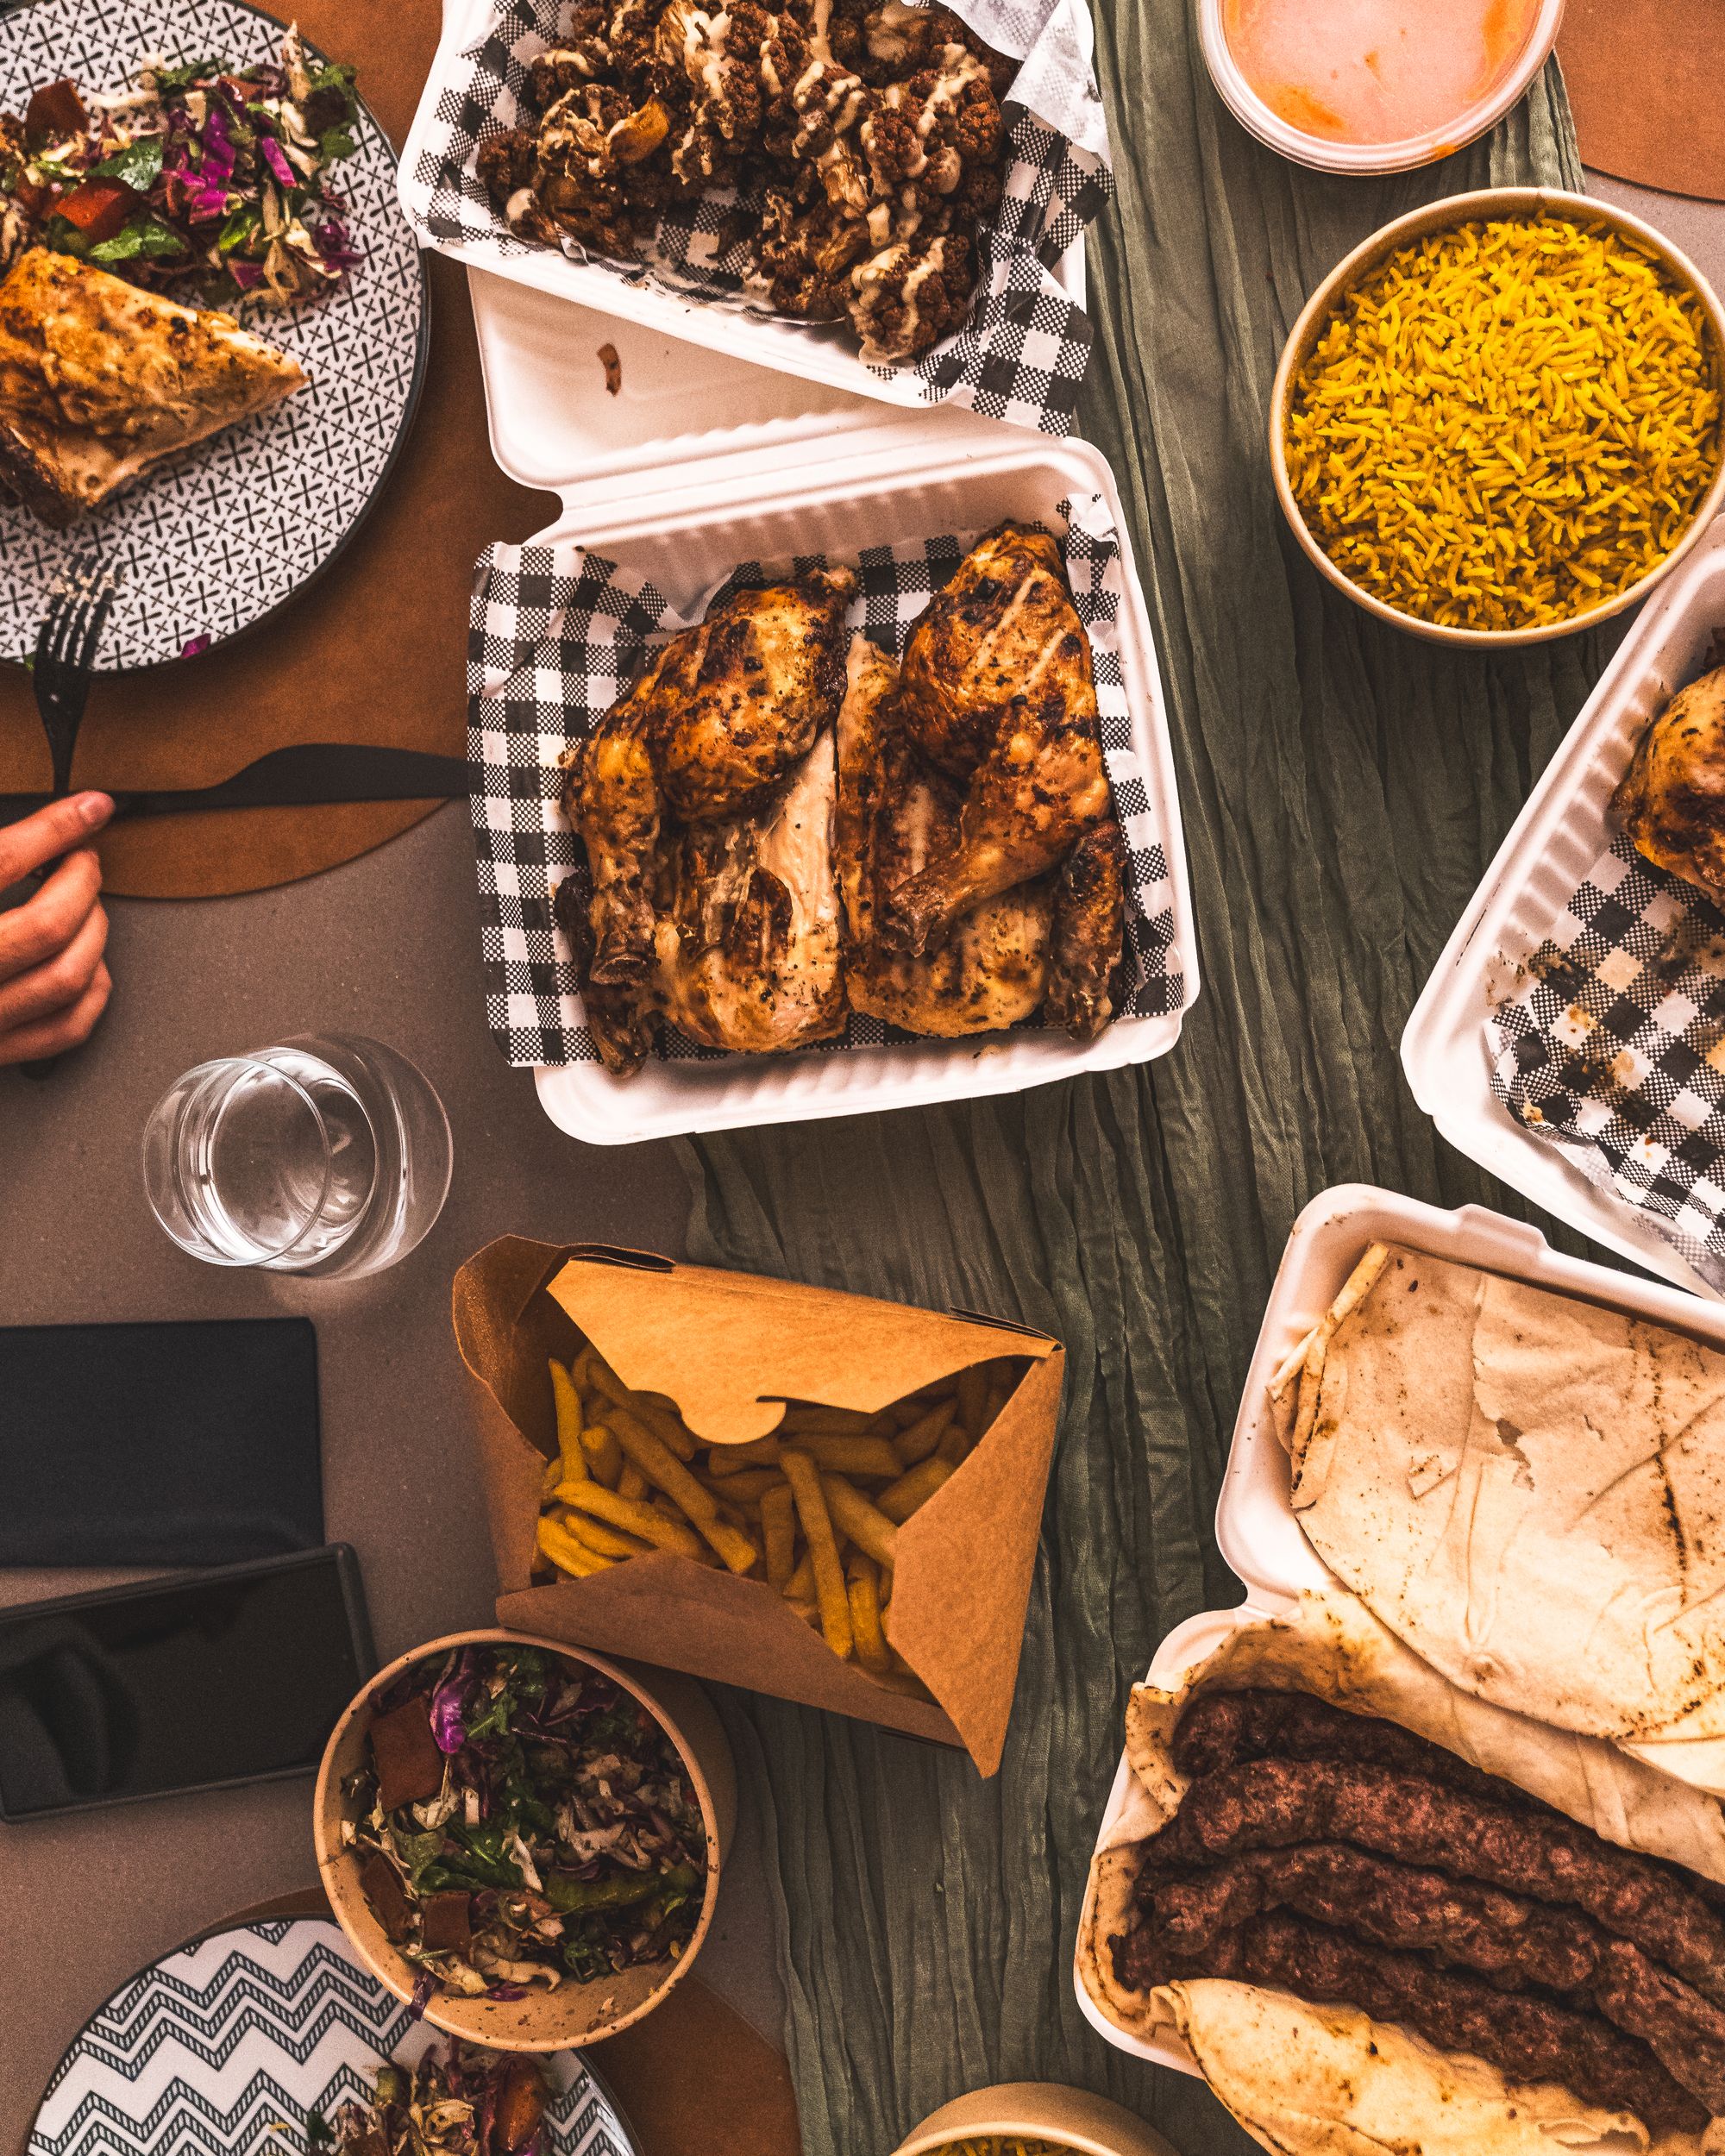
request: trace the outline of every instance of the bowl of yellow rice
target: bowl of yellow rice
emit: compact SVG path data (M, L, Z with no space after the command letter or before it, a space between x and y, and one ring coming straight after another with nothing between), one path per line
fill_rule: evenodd
M1082 2090L1055 2084L1017 2083L975 2090L941 2107L894 2152L894 2156L1176 2156L1169 2143L1150 2126L1113 2103Z
M1273 385L1270 449L1277 497L1296 538L1320 572L1369 611L1424 636L1457 645L1494 646L1540 642L1603 620L1640 601L1678 564L1725 505L1725 310L1696 266L1653 228L1603 201L1556 191L1516 187L1462 194L1392 221L1349 255L1315 291L1289 335Z

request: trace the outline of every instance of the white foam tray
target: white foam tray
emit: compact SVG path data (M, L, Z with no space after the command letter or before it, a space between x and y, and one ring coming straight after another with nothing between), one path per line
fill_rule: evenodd
M1555 1216L1625 1257L1701 1295L1719 1299L1668 1241L1628 1205L1590 1182L1565 1157L1565 1149L1524 1131L1491 1093L1484 1028L1492 1009L1514 990L1516 968L1537 948L1609 840L1606 807L1644 727L1672 693L1699 670L1711 633L1725 627L1725 519L1720 519L1642 613L1528 799L1446 945L1410 1017L1400 1045L1403 1067L1414 1097L1450 1143Z
M631 283L603 260L575 260L547 246L507 254L494 243L430 241L437 250L473 267L553 297L812 383L901 407L927 409L920 379L907 367L877 369L864 366L848 328L829 324L802 324L742 310L693 303L649 282ZM418 177L429 128L456 73L461 53L486 34L496 11L492 0L444 0L442 33L398 166L398 190L411 220L423 233L433 190ZM1082 306L1086 293L1082 240L1054 266L1052 273L1069 297ZM1088 49L1094 39L1090 17L1082 8L1076 12Z
M1275 1370L1328 1310L1368 1244L1384 1240L1681 1329L1707 1344L1725 1350L1725 1309L1703 1305L1687 1293L1554 1252L1537 1228L1475 1206L1449 1212L1373 1186L1345 1184L1314 1198L1295 1222L1276 1273L1245 1384L1215 1520L1220 1552L1245 1586L1245 1611L1270 1616L1285 1609L1299 1593L1337 1584L1292 1514L1289 1462L1275 1426L1267 1386ZM1220 1643L1238 1621L1239 1611L1203 1612L1173 1629L1157 1648L1145 1682L1165 1687ZM1131 2036L1107 2020L1085 1988L1075 1959L1074 1984L1081 2010L1107 2042L1133 2055L1187 2073L1197 2071L1184 2050ZM1107 1846L1126 1809L1132 1771L1123 1750L1095 1846Z
M849 559L867 545L986 528L1012 516L1057 523L1057 503L1076 492L1102 493L1120 532L1126 600L1119 635L1137 747L1170 864L1175 927L1170 962L1183 974L1188 1009L1199 991L1198 960L1176 782L1156 650L1113 476L1099 450L1074 438L1058 442L948 409L906 416L718 356L690 368L688 350L649 329L625 327L481 273L469 272L494 456L513 478L559 497L561 510L535 542L574 539L649 576L674 607L687 609L739 561L814 551ZM1084 1071L1151 1060L1178 1041L1184 1013L1116 1021L1088 1046L1045 1032L674 1064L651 1061L631 1080L617 1080L595 1063L538 1069L541 1103L559 1127L593 1144L623 1144L690 1132L857 1113L1025 1089ZM610 397L597 352L606 342L618 352L622 387Z

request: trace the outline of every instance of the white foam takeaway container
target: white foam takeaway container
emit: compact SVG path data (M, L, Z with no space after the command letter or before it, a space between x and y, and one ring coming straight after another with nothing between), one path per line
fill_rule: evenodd
M1725 1312L1682 1291L1554 1252L1537 1228L1477 1206L1448 1211L1370 1185L1332 1187L1310 1201L1293 1225L1272 1288L1245 1384L1215 1520L1221 1554L1245 1586L1245 1610L1270 1616L1287 1608L1299 1594L1339 1584L1306 1538L1292 1509L1289 1461L1275 1426L1268 1390L1271 1376L1327 1312L1366 1248L1374 1241L1389 1242L1680 1329L1709 1345L1725 1350ZM1145 1682L1165 1687L1218 1645L1238 1622L1239 1610L1203 1612L1173 1629L1157 1647ZM1197 2071L1183 2050L1132 2036L1107 2020L1086 1989L1075 1960L1074 1982L1080 2009L1107 2041L1132 2055L1189 2074ZM1104 1810L1095 1848L1109 1846L1126 1808L1132 1771L1123 1751Z
M494 454L512 478L558 497L559 509L534 543L570 539L648 576L674 608L686 609L739 561L812 551L848 560L869 545L987 529L1007 517L1041 519L1057 530L1057 505L1073 493L1101 493L1119 530L1125 598L1119 637L1137 751L1170 874L1174 932L1168 965L1184 978L1184 1005L1169 1014L1117 1019L1086 1045L1051 1030L776 1056L649 1063L626 1081L591 1062L538 1069L541 1104L561 1129L593 1144L623 1144L682 1133L852 1114L1020 1090L1081 1073L1148 1061L1172 1049L1199 985L1196 944L1170 736L1155 646L1113 473L1097 448L1076 439L1057 441L947 410L900 416L837 392L815 391L732 360L708 360L692 375L684 348L653 330L635 331L486 275L471 273ZM597 353L607 342L616 352L621 385L612 398Z

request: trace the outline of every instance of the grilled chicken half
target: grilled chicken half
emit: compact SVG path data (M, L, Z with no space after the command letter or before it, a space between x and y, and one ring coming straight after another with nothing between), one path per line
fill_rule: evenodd
M832 728L844 686L844 607L856 586L852 573L838 569L733 595L699 625L664 644L571 762L563 803L586 856L589 891L580 899L565 886L559 914L575 949L590 1028L606 1067L624 1075L641 1066L661 1016L711 1047L761 1051L792 1049L834 1037L844 1025L840 922L831 832L836 780Z
M1647 859L1702 890L1715 905L1725 908L1725 667L1717 667L1675 696L1642 735L1628 771L1613 794L1611 804L1634 845Z
M954 782L925 764L910 744L898 707L899 669L894 661L859 635L850 649L847 693L838 721L838 848L841 884L852 946L846 981L850 1006L913 1032L951 1037L1008 1027L1034 1012L1046 993L1053 903L1051 880L1045 876L983 901L960 918L938 948L919 957L885 949L877 937L881 907L894 890L958 844L961 794Z
M908 736L929 764L963 790L957 844L892 893L881 924L883 941L913 956L927 952L963 914L986 899L1059 867L1082 837L1109 816L1109 791L1101 754L1088 640L1070 596L1057 543L1045 532L1006 524L978 542L916 625L906 649L900 701Z
M739 1051L777 1053L837 1037L846 1024L839 896L833 847L836 769L833 732L829 726L776 793L756 811L725 822L694 825L683 831L673 867L669 910L657 923L656 945L659 1006L687 1035L706 1046Z
M160 461L285 399L306 383L299 365L224 314L182 307L84 262L38 248L23 254L0 285L0 481L47 523L68 525Z

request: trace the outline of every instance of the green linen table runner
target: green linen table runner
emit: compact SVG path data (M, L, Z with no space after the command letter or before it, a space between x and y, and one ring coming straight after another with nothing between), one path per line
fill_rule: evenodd
M1097 0L1097 39L1120 194L1090 239L1091 310L1098 336L1082 418L1118 474L1146 589L1170 711L1201 948L1203 990L1176 1051L1157 1063L993 1101L706 1138L685 1149L695 1193L692 1256L865 1293L999 1313L1057 1334L1069 1349L1068 1391L1002 1772L983 1783L965 1758L782 1703L731 1695L727 1716L775 1872L790 2051L809 2156L883 2156L929 2109L969 2086L1043 2078L1090 2085L1158 2122L1188 2156L1250 2146L1201 2084L1124 2058L1083 2022L1071 1989L1072 1945L1091 1846L1121 1744L1123 1702L1164 1633L1191 1613L1241 1599L1214 1542L1213 1514L1243 1377L1281 1246L1301 1205L1332 1182L1369 1180L1446 1204L1502 1195L1440 1144L1402 1082L1396 1047L1412 1001L1527 790L1584 701L1608 649L1596 636L1487 660L1456 655L1376 624L1321 582L1284 529L1270 486L1264 431L1279 348L1308 291L1359 239L1416 203L1492 183L1581 184L1556 66L1493 136L1433 169L1377 181L1305 172L1254 143L1224 110L1204 71L1189 0Z

